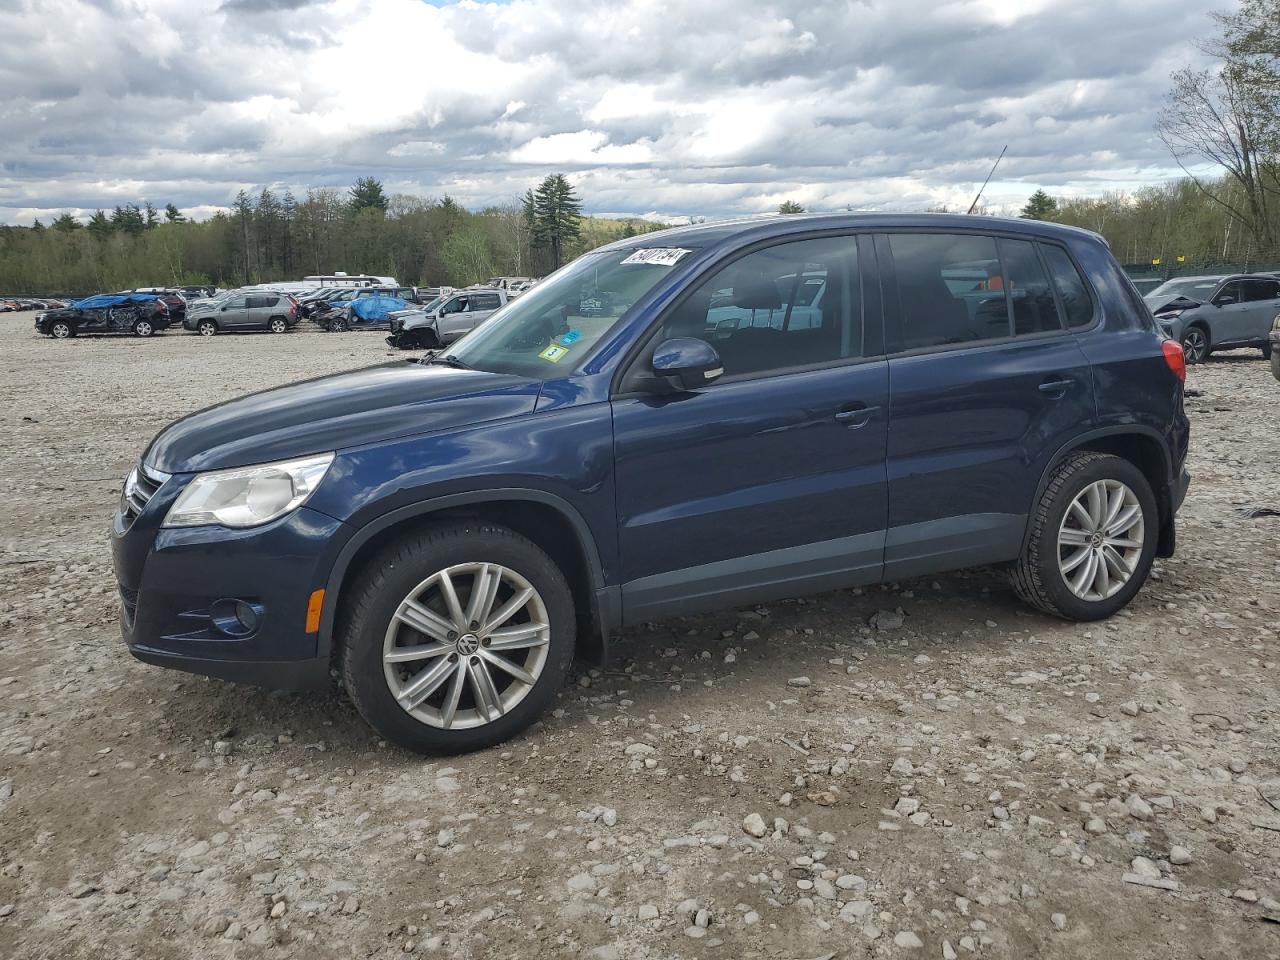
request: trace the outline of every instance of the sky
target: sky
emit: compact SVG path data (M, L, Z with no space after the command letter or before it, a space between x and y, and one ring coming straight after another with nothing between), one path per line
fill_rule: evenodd
M239 190L346 188L359 176L377 176L388 192L452 198L473 209L511 201L551 171L569 175L590 213L670 219L763 213L791 199L812 210L921 210L942 205L965 209L1004 144L1010 148L985 197L995 210L1014 210L1038 187L1057 195L1093 195L1168 180L1179 172L1152 129L1172 71L1199 58L1193 40L1213 32L1209 12L1228 0L804 0L515 0L505 3L404 0L0 0L0 223L23 223L144 200L202 219L227 206Z

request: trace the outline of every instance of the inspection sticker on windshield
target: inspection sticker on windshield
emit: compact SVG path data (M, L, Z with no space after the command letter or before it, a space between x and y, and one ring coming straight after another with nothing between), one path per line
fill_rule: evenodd
M581 331L575 329L571 329L555 338L555 342L563 346L570 346L581 338Z
M683 257L693 251L688 249L678 248L648 248L635 250L620 263L625 264L642 264L666 266L673 266Z
M555 363L564 357L569 352L567 348L553 343L538 354L539 358Z

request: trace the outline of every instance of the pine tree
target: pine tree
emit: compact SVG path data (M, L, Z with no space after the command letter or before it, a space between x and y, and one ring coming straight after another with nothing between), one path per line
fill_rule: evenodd
M243 257L243 270L244 284L248 285L251 281L250 260L250 239L249 226L252 215L252 204L246 192L242 189L238 192L234 204L241 236Z
M533 238L536 243L551 250L552 270L559 268L566 245L580 240L581 199L574 194L572 186L563 174L553 174L545 178L534 193L534 213Z
M42 232L46 229L42 222L37 217L33 222L32 229L37 232Z
M164 214L166 222L171 223L180 223L187 222L187 219L173 203L167 203L164 210Z
M51 221L51 228L60 232L72 232L83 227L79 220L74 217L69 213L65 213Z
M353 213L365 208L375 208L385 211L388 204L381 182L371 176L359 178L349 191L349 205Z
M145 207L145 227L147 230L154 229L159 223L159 217L157 211L149 201L144 201Z
M1054 220L1058 214L1058 205L1056 200L1042 189L1038 189L1029 199L1020 214L1021 218L1039 220Z
M87 228L90 234L97 239L104 240L110 237L114 231L114 227L103 210L99 209L90 217Z
M147 227L141 210L135 204L128 204L123 207L117 206L111 216L111 223L114 229L135 237L141 235Z
M799 202L788 200L779 205L778 214L801 214L805 212L805 209Z

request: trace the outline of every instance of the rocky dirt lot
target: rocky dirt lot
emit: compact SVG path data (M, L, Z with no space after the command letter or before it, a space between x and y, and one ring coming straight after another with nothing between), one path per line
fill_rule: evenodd
M434 762L380 744L341 695L283 696L134 663L120 642L106 531L123 476L154 432L174 417L248 390L388 359L379 336L367 334L86 339L56 343L33 336L30 315L0 316L0 958L370 957L809 958L915 957L1280 958L1280 388L1254 350L1221 358L1192 371L1193 485L1181 519L1179 551L1121 617L1089 627L1054 621L1020 606L998 571L978 571L651 625L628 633L608 670L583 672L543 723L500 750Z

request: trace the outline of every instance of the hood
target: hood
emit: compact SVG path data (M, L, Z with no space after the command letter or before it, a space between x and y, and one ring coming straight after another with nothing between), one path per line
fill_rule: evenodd
M1170 298L1166 297L1147 298L1147 303L1153 314L1173 309L1185 311L1201 306L1203 302L1182 296Z
M406 362L396 362L288 385L246 396L194 413L168 426L153 439L142 459L149 467L168 473L194 472L281 460L530 413L534 410L541 382L509 375Z

